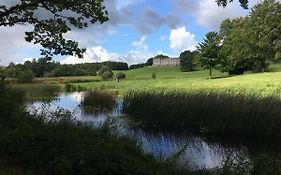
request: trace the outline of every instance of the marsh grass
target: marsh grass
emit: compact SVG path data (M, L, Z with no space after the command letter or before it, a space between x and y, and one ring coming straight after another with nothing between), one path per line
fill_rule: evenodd
M199 129L205 132L221 132L234 134L257 135L276 137L281 137L281 100L273 96L260 97L253 94L246 95L229 91L207 91L185 92L174 91L169 92L149 91L130 91L124 98L124 112L140 120L147 125L156 125L173 127L194 128Z
M25 96L26 100L31 101L38 101L36 100L46 101L54 99L60 91L60 87L56 85L52 84L33 83L29 84L16 84L12 85L12 89L23 91L25 94Z
M113 92L105 90L92 90L90 91L86 91L82 97L81 106L85 111L86 112L103 112L112 111L116 104L116 94L113 93Z

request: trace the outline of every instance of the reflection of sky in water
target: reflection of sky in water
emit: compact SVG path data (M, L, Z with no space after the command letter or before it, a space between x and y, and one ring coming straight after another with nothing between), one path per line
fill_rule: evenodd
M159 158L164 159L169 159L181 152L181 153L178 157L178 161L179 165L195 169L202 169L206 168L211 169L221 166L222 161L228 157L232 157L242 153L244 155L248 154L244 151L240 151L237 147L235 148L230 146L226 147L223 146L217 142L213 143L208 143L204 137L200 136L196 136L187 132L171 131L162 129L157 131L138 128L129 128L124 117L118 117L122 115L122 100L117 100L116 107L113 111L106 113L86 113L81 110L79 106L84 92L74 92L76 93L61 94L57 100L51 102L48 106L48 110L55 110L59 107L71 111L77 120L89 124L94 127L97 127L101 125L109 119L115 118L114 128L117 135L122 135L127 136L137 141L138 144L145 152L150 153ZM36 102L26 107L31 110L40 109L44 103Z

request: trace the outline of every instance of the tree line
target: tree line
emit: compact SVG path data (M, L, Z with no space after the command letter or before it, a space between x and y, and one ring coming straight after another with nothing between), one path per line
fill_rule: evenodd
M192 59L195 59L202 69L208 69L210 78L212 77L212 70L215 69L223 72L227 72L231 75L243 74L246 71L252 70L258 72L263 72L267 70L270 64L278 61L281 56L281 27L280 23L281 19L281 3L274 0L264 0L264 1L254 6L246 17L242 17L232 20L228 19L222 22L220 28L219 32L214 32L214 31L207 33L203 41L198 46L195 52L186 51L181 54L181 64L182 70L187 71L192 70Z
M108 67L111 70L128 70L128 64L123 62L114 62L110 61L99 63L94 63L76 64L72 65L66 64L60 64L59 62L51 61L51 60L44 57L45 58L36 59L38 60L34 59L31 61L26 61L22 64L17 64L11 63L6 67L1 69L1 75L3 78L5 77L21 79L22 77L20 76L26 76L26 78L29 77L32 79L35 77L49 77L72 76L96 76L99 70L104 66Z

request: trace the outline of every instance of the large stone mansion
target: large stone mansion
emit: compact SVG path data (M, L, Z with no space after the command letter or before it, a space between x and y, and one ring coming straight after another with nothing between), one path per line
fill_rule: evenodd
M180 64L180 59L178 58L154 58L153 61L153 66L179 66Z

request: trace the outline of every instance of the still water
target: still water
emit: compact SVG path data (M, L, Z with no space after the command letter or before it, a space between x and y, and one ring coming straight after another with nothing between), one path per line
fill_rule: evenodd
M131 127L127 121L127 117L124 117L122 113L122 100L118 99L116 102L116 106L111 112L95 113L88 113L83 111L80 107L80 103L83 96L83 92L76 92L72 93L65 93L61 94L54 100L48 103L42 102L35 102L27 105L27 109L31 112L37 112L43 109L46 111L54 111L59 108L62 108L71 111L76 120L77 120L93 127L99 127L109 120L115 134L128 137L135 140L142 149L147 153L149 153L160 159L165 159L176 160L178 165L192 169L212 169L220 167L226 159L242 156L249 160L257 154L267 154L271 156L276 156L281 154L281 143L274 140L268 140L248 138L215 137L204 135L181 129L155 128L147 128Z

